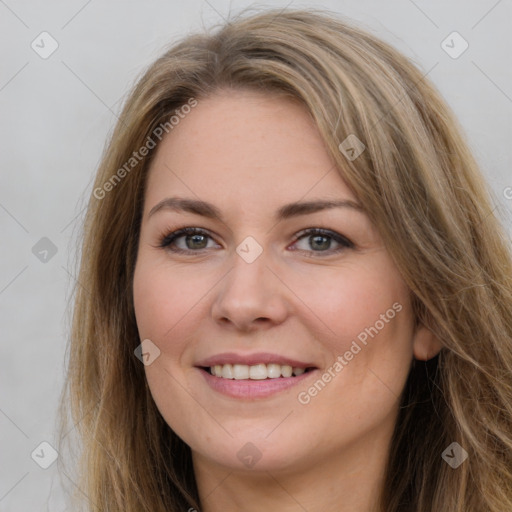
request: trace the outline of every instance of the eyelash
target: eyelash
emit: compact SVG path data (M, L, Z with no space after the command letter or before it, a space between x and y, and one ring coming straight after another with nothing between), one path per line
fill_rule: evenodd
M351 241L345 237L333 231L321 228L309 228L298 233L293 243L296 243L304 238L315 236L322 236L333 240L342 246L336 250L329 249L325 251L319 251L295 249L297 251L310 254L316 257L324 254L329 255L336 254L344 250L356 247ZM202 235L213 239L208 232L200 228L190 227L186 227L168 234L161 239L160 247L175 253L187 254L194 253L201 253L207 250L207 248L196 250L173 248L170 247L178 239L187 235Z

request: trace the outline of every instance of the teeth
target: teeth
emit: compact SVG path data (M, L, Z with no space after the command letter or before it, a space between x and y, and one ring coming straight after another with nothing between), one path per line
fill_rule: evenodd
M257 364L259 365L254 365L249 367L244 365L243 366L248 369L248 377L253 380L262 380L267 378L268 374L267 370L267 366L264 364Z
M291 366L287 365L283 365L281 368L281 375L284 377L291 377L293 372L293 370Z
M267 378L279 378L281 375L281 365L275 364L268 364L267 367Z
M234 366L233 364L233 375L234 379L238 380L242 380L250 378L249 377L249 367L246 365L235 364Z
M299 376L306 372L305 368L293 367L289 365L269 364L259 364L250 366L241 364L226 364L224 365L217 365L210 367L210 371L213 376L229 379L244 380L256 380L273 379L283 377Z
M233 372L233 368L231 364L225 364L227 365L223 365L222 370L219 376L220 376L223 378L229 379L233 379L234 377Z

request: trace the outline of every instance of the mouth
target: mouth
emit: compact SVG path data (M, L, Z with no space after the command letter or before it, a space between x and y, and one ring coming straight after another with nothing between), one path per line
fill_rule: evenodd
M265 380L296 377L314 370L316 367L308 367L285 365L274 363L267 364L261 363L253 365L241 364L218 364L207 367L199 367L204 371L215 377L224 379L241 380Z
M247 399L267 398L298 385L313 374L317 373L318 367L312 364L274 354L264 353L245 355L230 353L224 353L199 362L196 366L203 376L206 383L212 390L232 398Z

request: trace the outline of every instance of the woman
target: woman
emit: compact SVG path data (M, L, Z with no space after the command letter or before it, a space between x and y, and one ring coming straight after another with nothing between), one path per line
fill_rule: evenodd
M493 214L490 195L452 115L432 85L405 57L373 36L325 14L304 11L268 12L229 23L213 35L191 35L170 49L149 68L130 95L100 166L87 214L75 305L68 378L72 417L83 443L79 486L90 510L127 511L309 510L449 512L512 511L512 259L504 232Z

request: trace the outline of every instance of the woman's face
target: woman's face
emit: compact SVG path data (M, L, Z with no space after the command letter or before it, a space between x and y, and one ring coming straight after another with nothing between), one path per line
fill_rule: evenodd
M378 235L333 164L310 118L301 105L255 92L220 92L198 103L162 141L149 172L134 281L135 316L147 355L146 376L156 405L169 426L191 447L195 464L280 471L302 470L325 460L358 460L352 470L362 469L375 453L384 454L394 426L399 402L413 356L425 359L434 350L428 331L422 327L414 331L409 292ZM198 230L173 237L173 232L185 228ZM337 202L338 206L327 207L322 203Z

